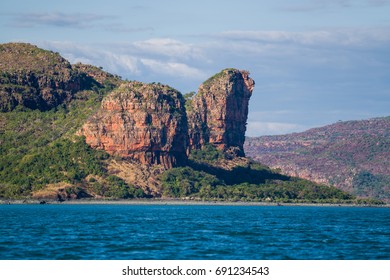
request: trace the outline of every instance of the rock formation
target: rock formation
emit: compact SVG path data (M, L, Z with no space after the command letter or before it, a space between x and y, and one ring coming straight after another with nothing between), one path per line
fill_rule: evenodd
M184 99L180 93L166 85L156 84L146 84L139 82L132 82L123 84L102 100L101 110L87 121L79 132L86 137L86 142L94 148L103 149L112 155L116 155L123 158L136 160L143 164L160 164L167 168L186 164L187 158L186 154L187 138L187 122L184 104Z
M234 69L225 69L209 79L200 86L197 94L192 99L187 101L187 108L190 146L189 150L202 148L205 144L209 143L221 150L232 153L236 156L245 156L243 146L245 139L246 124L248 113L248 105L255 83L249 76L248 71L241 71Z
M183 96L177 91L167 86L159 84L146 84L139 82L124 83L109 95L103 99L100 111L92 117L80 130L80 134L86 136L86 142L94 148L102 149L113 155L135 160L143 164L160 164L167 168L186 164L188 152L194 149L201 149L205 144L209 143L221 150L232 153L236 156L244 156L243 146L245 138L246 123L248 112L248 104L255 82L250 78L248 72L231 69L226 69L208 80L200 86L198 94L191 100L184 101ZM189 117L187 123L187 113Z

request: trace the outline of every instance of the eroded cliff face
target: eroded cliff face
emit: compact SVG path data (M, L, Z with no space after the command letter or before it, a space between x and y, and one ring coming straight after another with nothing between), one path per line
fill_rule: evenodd
M103 99L100 111L86 122L79 133L86 137L86 141L91 147L105 150L110 154L137 161L143 164L160 164L167 168L178 166L186 164L187 158L186 154L187 140L187 120L184 105L184 100L181 94L168 86L159 84L146 84L139 82L132 82L123 84L109 95Z
M255 84L254 80L249 77L249 72L232 69L225 69L209 79L200 86L197 95L194 96L192 100L188 100L187 108L189 135L189 151L196 149L201 149L205 144L209 143L221 150L232 153L236 156L245 156L243 146L245 139L245 135L248 112L248 104Z
M200 149L207 144L211 144L219 149L236 156L244 156L243 144L244 144L249 101L255 82L250 78L248 72L234 69L226 69L211 78L201 85L198 93L193 99L185 101L182 95L177 91L167 86L159 84L146 84L139 82L132 82L123 84L103 99L100 111L89 119L78 133L86 137L86 142L94 148L102 149L113 155L119 156L122 158L135 160L143 164L159 164L167 168L184 165L187 163L187 155L194 149Z

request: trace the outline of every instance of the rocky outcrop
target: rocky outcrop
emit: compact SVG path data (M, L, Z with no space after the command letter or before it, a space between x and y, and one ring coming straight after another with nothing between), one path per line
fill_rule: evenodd
M57 53L41 49L29 44L19 43L10 43L0 45L0 111L12 111L18 104L31 109L48 110L64 102L69 101L76 92L84 89L88 89L94 81L84 73L78 71L72 68L71 64L63 58Z
M187 100L187 107L189 134L189 150L198 149L202 148L205 144L209 143L221 150L232 153L236 156L245 156L243 146L245 139L246 124L248 113L248 105L255 83L249 76L249 72L232 69L225 69L209 79L200 86L198 92L191 100Z
M101 110L87 121L78 133L86 137L86 142L94 148L103 149L112 155L116 155L122 158L135 160L143 164L160 164L167 168L187 164L187 153L193 149L201 149L205 144L209 143L221 150L234 153L235 156L244 156L243 146L245 138L246 123L248 112L248 104L255 82L250 78L248 72L231 69L226 69L208 80L200 86L198 94L192 99L185 102L183 96L177 91L165 85L157 84L146 84L139 82L132 82L123 84L102 100Z
M186 164L187 158L186 154L187 140L187 120L184 105L184 99L180 93L169 86L158 84L146 84L139 82L132 82L123 84L103 99L100 111L88 120L79 132L86 137L86 142L94 148L102 149L113 155L119 156L126 159L132 159L144 164L160 164L167 168Z

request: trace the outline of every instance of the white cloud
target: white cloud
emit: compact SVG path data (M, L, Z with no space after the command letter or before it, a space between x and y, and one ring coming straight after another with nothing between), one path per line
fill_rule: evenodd
M208 77L227 67L232 67L249 70L257 83L251 101L247 136L253 136L279 134L301 131L318 124L323 124L340 119L352 119L361 116L363 111L374 112L379 116L389 111L385 108L389 82L386 76L390 69L388 57L388 47L390 43L390 30L382 29L367 29L324 30L301 32L267 31L228 31L212 37L206 41L191 44L171 39L152 39L143 41L82 46L72 42L48 42L44 48L57 51L73 63L79 61L103 67L107 71L127 78L149 82L156 81L171 85L183 92L194 91ZM330 116L324 113L331 110L348 111L348 114L335 114Z
M380 7L385 6L390 4L390 0L368 0L368 3L372 6L376 6Z
M280 8L280 10L292 12L309 12L326 10L335 9L345 8L360 7L382 7L390 4L390 0L297 0L292 4L285 2Z
M45 13L25 13L14 16L13 23L12 25L16 27L29 27L42 26L42 25L59 27L78 28L84 28L92 26L92 22L100 21L109 18L108 16L99 15L90 13L73 13L51 12L47 12Z
M201 70L194 68L182 63L172 62L166 62L150 59L140 59L141 63L148 67L150 71L163 75L184 77L191 79L195 79L204 78L205 74Z
M119 22L117 17L111 15L107 15L90 13L75 13L53 12L30 12L28 13L19 13L11 14L5 13L2 15L10 16L11 20L8 26L19 28L28 28L45 27L64 28L79 29L94 28L100 31L106 31L112 33L138 33L153 32L154 28L150 26L141 26L127 25L122 22Z
M140 73L138 59L132 55L115 52L115 50L107 50L95 47L81 45L71 42L60 42L56 41L54 42L44 42L41 46L48 49L58 51L61 55L72 63L80 62L97 66L103 66L105 71L120 75L135 75Z
M138 59L135 57L125 54L118 54L108 51L106 51L102 53L103 55L104 63L109 70L114 72L115 73L120 73L121 71L125 71L125 73L130 73L137 74L141 73L138 67Z
M96 45L92 46L86 45L82 45L72 42L65 42L53 41L51 42L45 42L37 45L50 50L57 51L73 64L79 62L103 67L104 70L114 74L118 74L124 78L141 80L146 82L157 81L165 83L172 83L176 86L185 86L185 91L190 89L184 85L196 81L201 81L208 77L201 69L196 67L196 63L175 57L170 58L163 55L155 55L153 47L143 53L138 53L131 48L128 48L129 44L121 45ZM183 55L187 49L184 44L176 43L172 40L163 41L166 45L170 42L178 46L177 52L181 49ZM174 52L168 53L168 47L166 46L166 53L173 56Z
M148 40L134 42L132 45L141 53L151 55L161 55L169 57L186 58L201 58L202 54L200 49L191 44L187 44L180 41L168 38L153 38Z
M117 23L113 23L111 24L107 24L104 29L110 32L129 33L147 32L151 32L154 31L154 28L150 27L130 27L123 24Z
M361 28L359 29L348 29L326 30L294 32L280 31L255 31L235 30L222 32L219 36L223 39L238 41L251 41L266 44L266 43L273 44L282 44L289 43L294 44L318 46L320 47L326 45L352 46L371 45L377 43L390 42L390 30L387 28Z

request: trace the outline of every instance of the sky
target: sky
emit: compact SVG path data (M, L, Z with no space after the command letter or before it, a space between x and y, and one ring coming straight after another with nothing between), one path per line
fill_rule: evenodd
M247 69L256 83L250 103L248 121L247 136L271 135L298 132L340 121L365 119L390 115L390 0L269 0L196 0L191 1L165 0L71 0L63 1L41 0L1 0L0 5L0 43L15 42L28 42L42 48L58 52L72 63L82 62L102 67L106 71L119 75L124 79L167 84L184 93L196 91L201 83L211 76L225 68Z

